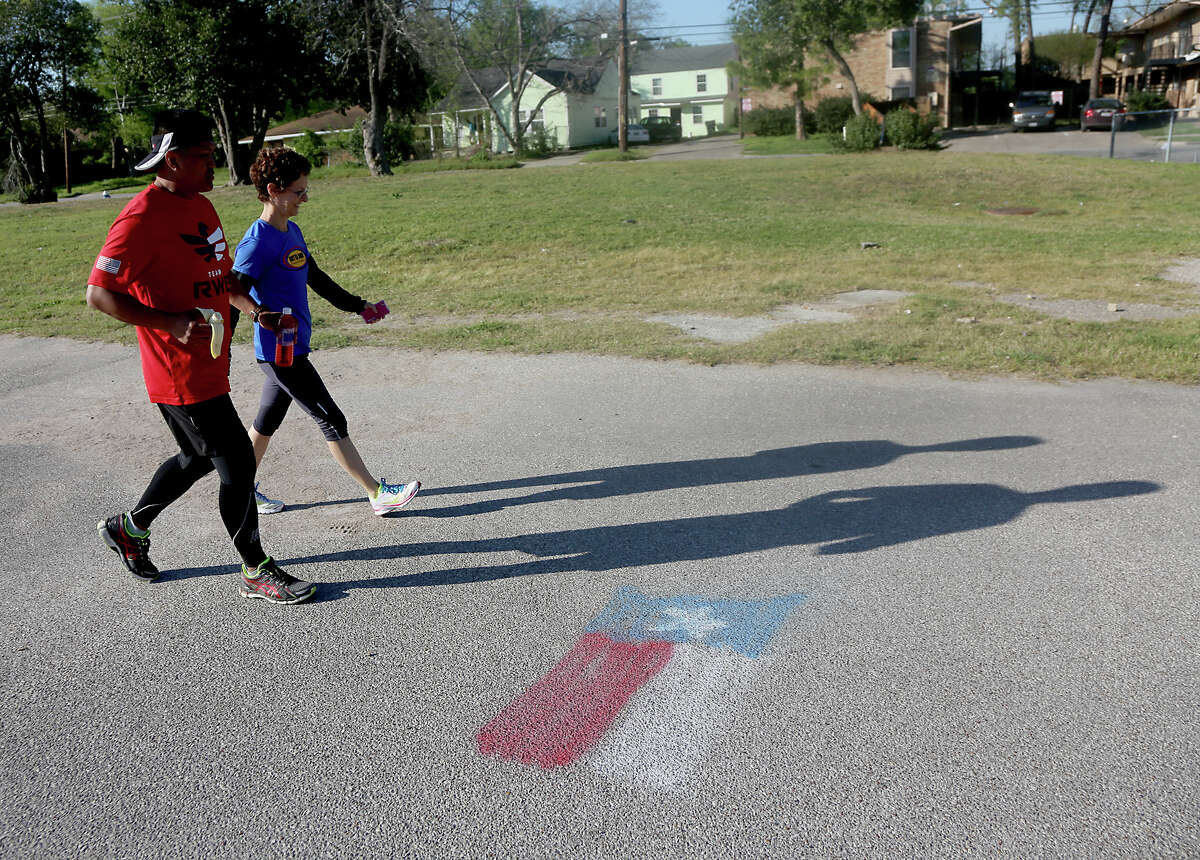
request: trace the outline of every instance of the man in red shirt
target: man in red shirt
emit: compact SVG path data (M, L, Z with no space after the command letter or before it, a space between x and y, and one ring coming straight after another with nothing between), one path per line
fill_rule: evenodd
M135 169L156 171L154 182L130 201L114 222L89 278L86 294L87 305L136 328L144 378L149 398L158 408L181 449L158 469L133 510L98 522L99 537L118 554L134 578L151 582L160 573L149 558L149 527L155 518L202 477L215 469L220 477L219 504L220 516L243 562L240 594L291 605L313 596L316 585L293 578L263 551L259 538L257 510L253 496L255 463L250 441L229 395L229 330L217 321L230 319L230 305L253 315L262 324L272 326L280 315L264 312L243 290L232 272L231 254L215 209L203 193L212 189L215 164L210 120L195 111L173 111L161 118L149 154Z

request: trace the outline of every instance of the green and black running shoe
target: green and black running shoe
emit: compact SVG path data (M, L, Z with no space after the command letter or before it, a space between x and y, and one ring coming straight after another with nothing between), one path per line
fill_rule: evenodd
M124 525L125 515L119 514L108 518L97 523L98 534L108 547L115 551L134 578L148 583L158 577L159 571L149 558L148 553L150 542L148 532L140 537L129 534Z

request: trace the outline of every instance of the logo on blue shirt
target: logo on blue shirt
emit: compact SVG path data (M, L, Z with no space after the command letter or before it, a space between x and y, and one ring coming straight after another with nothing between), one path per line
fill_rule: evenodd
M285 267L293 269L298 269L302 268L306 265L307 259L304 249L300 247L294 247L285 252L282 262Z

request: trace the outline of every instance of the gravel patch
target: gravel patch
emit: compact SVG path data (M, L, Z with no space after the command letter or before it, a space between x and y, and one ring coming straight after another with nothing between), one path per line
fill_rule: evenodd
M838 293L834 296L831 304L855 307L865 307L896 302L911 294L903 291L874 289Z
M1179 259L1173 265L1160 274L1160 278L1200 286L1200 259Z
M784 321L771 319L766 317L749 317L733 318L696 314L658 314L644 318L650 322L661 322L675 327L692 336L720 343L738 343L748 341L788 323Z
M745 317L729 317L699 314L658 314L643 318L650 322L660 322L675 326L692 336L722 343L746 342L782 326L798 323L840 323L853 321L856 317L852 311L883 304L894 303L911 294L902 291L886 290L862 290L839 293L826 302L785 305L775 308L765 316Z
M1096 300L1045 299L1019 295L997 296L997 300L1009 304L1025 307L1058 318L1090 322L1111 322L1123 319L1138 320L1157 320L1200 315L1200 308L1170 308L1158 305L1139 303L1114 303Z

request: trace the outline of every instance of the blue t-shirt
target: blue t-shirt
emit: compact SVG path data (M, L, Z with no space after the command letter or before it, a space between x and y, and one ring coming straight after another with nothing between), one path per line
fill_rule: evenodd
M237 246L233 270L255 278L258 285L251 290L251 297L266 310L281 312L287 306L299 322L294 355L308 354L312 325L307 288L308 250L299 227L289 220L286 234L259 218L249 228ZM254 329L255 354L259 360L274 361L276 344L275 333L255 324Z

